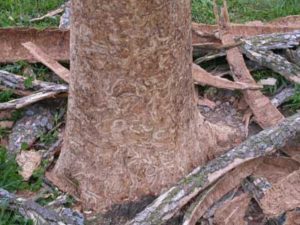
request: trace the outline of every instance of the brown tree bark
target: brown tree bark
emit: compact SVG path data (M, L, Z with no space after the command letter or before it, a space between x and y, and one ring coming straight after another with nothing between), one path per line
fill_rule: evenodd
M216 129L223 129L205 122L197 110L193 100L192 58L190 0L131 0L127 1L113 0L72 0L73 10L71 32L71 71L70 92L65 140L63 150L54 170L49 175L50 179L62 189L80 198L86 206L102 212L113 205L136 200L148 194L158 195L165 188L169 187L197 166L211 157L217 146ZM226 141L226 131L225 129L221 134Z

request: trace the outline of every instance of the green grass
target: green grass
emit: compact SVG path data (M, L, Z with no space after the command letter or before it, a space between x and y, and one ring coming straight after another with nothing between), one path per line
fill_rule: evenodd
M280 17L291 15L295 15L300 14L300 0L227 0L228 4L228 8L230 16L232 22L241 23L255 20L268 21ZM192 0L192 16L193 20L197 22L213 24L215 20L213 12L213 5L212 0Z
M14 157L7 155L7 151L4 147L0 146L0 187L8 191L13 192L24 190L37 191L42 187L42 180L48 163L47 161L43 161L41 166L35 170L29 182L24 182L22 177L19 173L20 168L16 162ZM32 224L30 221L22 219L22 217L15 212L8 210L7 205L4 204L3 201L0 201L0 225L27 225Z
M49 11L54 9L58 7L64 3L64 0L0 0L0 27L21 26L33 26L39 28L45 28L51 26L57 26L59 21L59 17L45 19L44 21L31 23L30 20L34 18L39 17L45 14Z

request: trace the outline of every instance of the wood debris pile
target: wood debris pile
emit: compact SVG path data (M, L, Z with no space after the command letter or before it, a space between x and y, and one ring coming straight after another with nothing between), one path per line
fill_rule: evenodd
M215 4L215 13L218 25L193 24L193 80L198 88L195 98L203 115L209 120L226 122L229 126L238 127L245 141L223 154L215 154L216 158L197 168L177 184L157 198L154 202L139 213L128 225L165 224L175 216L181 216L183 225L233 224L242 225L268 224L271 220L283 225L300 224L300 145L296 140L300 130L300 114L295 114L286 119L279 107L294 95L296 90L294 86L300 84L300 17L289 17L277 20L267 24L230 24L225 0L219 16L219 7ZM69 61L69 31L60 29L39 31L32 29L0 29L0 49L0 62L5 63L26 60L30 62L41 62L49 68L66 83L60 84L38 80L34 80L29 88L24 85L25 77L0 70L0 90L9 90L20 97L0 104L0 117L12 110L23 108L47 99L66 97L68 92L68 83L71 75L69 71L59 63ZM36 218L40 221L65 222L71 224L82 224L80 216L76 219L61 213L44 211L34 203L21 200L0 188L0 204L3 199L10 200L10 208L25 208L25 217ZM10 137L18 146L9 147L14 154L18 154L18 161L23 170L24 179L28 180L37 166L45 159L53 161L55 155L59 154L59 147L62 142L62 137L43 154L32 151L21 151L22 138L17 142L13 132ZM268 68L283 77L286 82L271 96L263 95L263 88L267 86L275 86L279 81L272 76L256 81L250 72ZM48 132L53 129L52 116L47 114L39 118L27 116L24 123L18 122L14 125L16 130L26 124L32 126L39 120L48 120L43 126L39 126L38 132ZM65 6L35 20L41 20L70 9ZM37 140L37 134L25 135L31 147ZM0 121L1 126L14 126L6 121ZM252 129L251 121L257 123L260 128ZM1 145L6 143L1 139Z

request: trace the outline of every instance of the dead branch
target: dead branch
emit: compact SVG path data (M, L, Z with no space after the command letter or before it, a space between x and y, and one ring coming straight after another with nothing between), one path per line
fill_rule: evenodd
M247 38L242 38L241 41L242 41L247 45L254 46L255 48L256 49L266 51L277 49L285 49L292 48L299 45L300 39L300 31L296 30L291 32L283 33L265 34Z
M214 76L210 74L199 66L195 64L193 64L193 78L195 83L204 85L208 85L220 88L232 90L236 90L259 89L263 87L255 84L250 84L239 82L233 82L229 80L222 78Z
M221 156L211 161L204 166L196 168L194 171L184 178L177 184L161 195L155 201L128 223L128 225L158 225L163 224L174 215L193 198L212 184L225 174L240 165L253 159L261 157L271 153L285 146L286 142L296 136L296 133L300 131L300 114L295 115L283 120L280 124L271 128L265 130L249 138L245 142L229 151Z
M29 89L35 92L18 99L13 100L4 103L0 103L0 110L13 109L18 109L29 105L48 98L53 98L59 94L68 93L68 86L66 85L58 84L47 82L36 80L32 81L32 85L28 90L24 85L26 78L24 77L0 70L0 85L1 85L7 88L27 93Z
M48 82L37 80L33 80L30 88L26 88L24 84L26 79L26 77L25 77L11 73L8 72L3 70L0 70L0 85L2 85L7 88L12 89L26 91L37 91L41 89L50 88L57 84L49 82ZM66 85L61 85L64 86L67 88L69 87Z
M22 44L34 57L49 68L54 72L62 79L66 82L68 83L70 78L70 71L64 67L56 61L50 57L37 46L33 43L31 42L27 42Z
M286 78L288 80L295 83L300 84L300 68L296 65L291 63L285 58L279 55L274 53L271 51L263 51L255 48L255 46L251 46L247 44L242 47L243 51L247 57L253 61L257 62L260 66L263 66L272 70L280 74Z
M0 103L0 110L17 109L19 109L27 106L45 99L52 98L59 94L64 93L68 91L68 87L67 89L66 86L62 85L54 85L54 86L43 89L42 89L39 91L30 95L3 103Z
M286 88L279 92L279 93L272 97L271 102L274 106L278 107L290 99L295 93L295 88L291 87L287 87L289 88Z
M0 189L0 203L7 206L9 209L18 211L21 215L27 219L31 219L35 221L37 225L38 224L48 225L61 224L77 225L81 225L84 223L81 223L75 218L66 214L67 213L59 213L41 206L35 202L32 201L19 198L16 196L1 188Z

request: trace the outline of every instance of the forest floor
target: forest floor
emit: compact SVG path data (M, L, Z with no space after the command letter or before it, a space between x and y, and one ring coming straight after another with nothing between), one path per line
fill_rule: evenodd
M30 22L31 19L41 16L52 10L57 8L65 2L64 0L0 0L0 27L34 27L40 29L58 26L60 17L57 16L37 22ZM234 23L242 23L256 20L265 21L269 21L279 17L300 14L300 0L228 0L230 17ZM0 127L0 187L12 192L21 191L35 192L40 194L43 187L43 176L48 165L45 161L38 167L28 182L23 181L22 177L18 173L19 167L14 159L8 157L5 149L1 144L1 139L5 139L11 132L11 127ZM53 78L53 73L46 67L40 64L30 64L26 62L18 62L13 64L6 64L0 65L0 69L24 76L26 77L26 85L31 86L34 79L61 83L58 78ZM35 147L46 148L50 146L58 140L61 127L63 125L66 108L65 102L61 103L59 102L52 112L52 128L49 132L39 135L39 145ZM214 24L215 20L212 0L192 0L192 15L193 21L208 24ZM0 225L27 225L32 224L32 221L25 221L18 213L8 210L6 205L0 205ZM265 87L263 91L265 95L273 95L280 88L288 82L285 79L270 70L261 70L253 73L254 79L259 80L269 77L275 77L278 81L276 85L271 87ZM295 87L299 89L295 94L284 106L288 110L294 111L300 109L300 87ZM39 198L39 204L44 205L56 199L60 194L58 190L50 194L45 198ZM0 102L6 102L16 97L15 94L9 91L0 91ZM23 110L16 110L11 115L9 120L14 123L20 119L26 112ZM75 200L67 195L64 205L69 206ZM26 150L30 147L24 143L21 150ZM203 91L208 93L212 89L207 89ZM38 111L40 109L31 109ZM213 63L220 63L216 61Z

